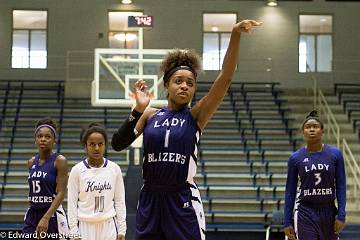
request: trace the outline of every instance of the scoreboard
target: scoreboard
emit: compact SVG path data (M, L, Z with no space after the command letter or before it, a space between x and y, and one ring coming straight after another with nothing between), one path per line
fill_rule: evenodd
M152 28L153 26L153 16L150 16L145 15L141 16L128 16L128 27L145 27Z

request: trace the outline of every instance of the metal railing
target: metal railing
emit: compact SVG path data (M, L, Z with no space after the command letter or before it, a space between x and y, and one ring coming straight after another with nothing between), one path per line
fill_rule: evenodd
M345 138L342 141L342 150L344 157L346 160L347 168L352 174L354 178L352 181L354 184L353 183L354 189L355 190L351 192L355 198L356 196L357 198L357 190L360 189L360 168L354 156L353 155L351 150ZM359 205L356 206L359 208Z
M352 191L354 197L358 197L357 194L357 190L360 189L360 168L345 138L341 138L340 132L340 128L330 107L324 95L321 90L317 86L317 82L316 78L312 77L314 81L314 103L316 108L319 109L321 115L324 114L327 121L327 135L330 140L330 133L336 139L337 146L340 150L341 147L344 158L347 173L351 173L354 179L352 186L354 187L354 191Z
M336 120L334 115L331 110L324 95L320 89L317 90L318 93L317 98L318 102L317 104L319 112L320 115L325 117L327 125L326 130L327 128L327 135L330 140L330 134L331 134L335 137L337 147L340 148L340 128Z

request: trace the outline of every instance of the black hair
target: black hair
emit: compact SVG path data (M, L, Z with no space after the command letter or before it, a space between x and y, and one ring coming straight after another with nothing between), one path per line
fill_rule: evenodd
M184 66L188 67L191 72L195 75L195 79L198 76L202 69L200 56L197 54L195 50L189 49L173 49L175 50L169 52L161 63L160 67L160 71L163 72L164 76L163 82L165 87L168 82L171 76L174 72L171 71L174 70L179 67Z
M321 119L320 118L317 110L312 110L305 118L302 124L302 130L304 129L304 125L310 120L316 120L320 125L322 130L324 127L324 125Z
M41 125L48 125L54 128L55 132L57 129L57 124L55 120L50 117L48 117L38 120L35 126L35 130L36 129Z
M80 141L83 146L85 146L87 142L88 137L93 133L98 133L102 134L105 140L105 144L107 145L108 138L107 135L105 127L99 123L95 122L92 122L87 125L89 126L83 127L83 128L80 134Z

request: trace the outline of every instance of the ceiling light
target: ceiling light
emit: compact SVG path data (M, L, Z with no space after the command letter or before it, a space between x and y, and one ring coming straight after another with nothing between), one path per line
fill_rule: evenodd
M126 41L132 41L136 39L137 39L137 35L136 34L128 33L118 33L114 35L114 38L119 41L125 42Z
M121 41L125 41L126 39L126 34L124 33L118 33L114 35L114 38L117 40Z
M210 29L214 32L218 32L219 30L219 28L215 26L214 26Z
M277 0L267 0L267 5L273 7L277 6L278 5Z
M125 37L126 41L132 41L137 39L137 35L135 34L127 33L126 35L126 39Z
M122 4L131 4L132 2L132 0L122 0L122 2L121 0Z

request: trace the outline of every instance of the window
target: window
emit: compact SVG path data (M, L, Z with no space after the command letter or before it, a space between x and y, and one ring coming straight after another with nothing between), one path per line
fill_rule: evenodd
M331 15L300 15L299 21L300 25L299 44L299 72L332 72L332 41L333 37L332 34L332 30L333 20Z
M109 47L112 48L137 49L142 48L142 42L140 41L142 37L142 28L128 28L128 16L139 16L143 15L142 12L108 12L109 22L109 35L108 33Z
M222 68L222 64L230 38L231 33L233 26L236 22L237 16L236 14L216 13L204 13L203 16L203 66L204 70L219 70Z
M12 68L38 68L43 69L47 68L47 11L27 10L13 10L13 18L12 41Z

